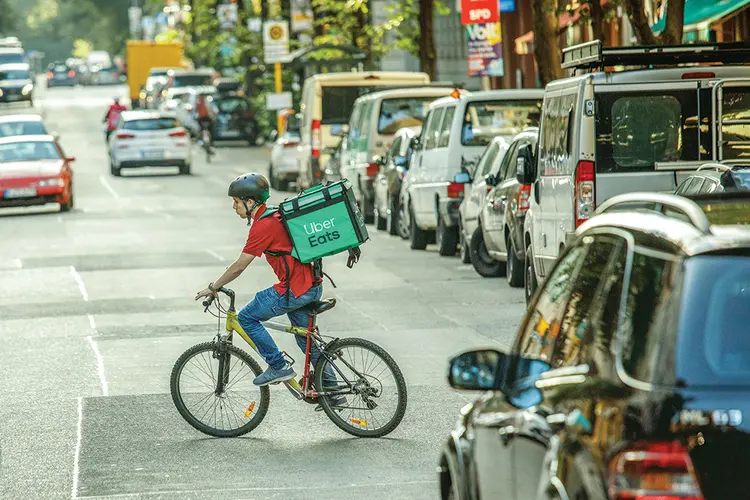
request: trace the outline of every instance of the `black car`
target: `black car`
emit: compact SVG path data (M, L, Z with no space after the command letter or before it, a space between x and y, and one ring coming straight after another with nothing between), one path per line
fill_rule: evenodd
M745 192L750 191L750 165L726 165L718 163L709 163L698 168L696 172L685 179L676 189L675 194L686 196L716 193L727 192Z
M483 390L484 395L465 408L442 453L439 470L442 498L527 500L578 499L688 499L722 500L750 498L750 334L750 227L713 224L701 207L684 197L654 193L635 193L616 196L603 203L593 218L581 225L543 284L536 290L509 354L490 349L466 352L452 359L447 379L453 388Z
M79 82L79 77L76 70L63 63L52 63L48 69L47 74L47 87L62 86L76 86Z
M5 64L0 66L0 102L12 103L19 102L27 102L30 106L33 102L33 96L34 86L29 66L28 64Z
M240 140L247 141L252 147L264 141L255 118L255 111L246 97L237 95L216 95L213 100L217 116L212 133L213 141L228 140Z
M400 128L396 132L386 155L378 160L380 167L374 182L374 201L375 221L379 230L386 230L392 235L399 235L406 240L409 236L409 227L400 220L400 195L402 183L408 169L413 150L412 141L421 131L421 126Z

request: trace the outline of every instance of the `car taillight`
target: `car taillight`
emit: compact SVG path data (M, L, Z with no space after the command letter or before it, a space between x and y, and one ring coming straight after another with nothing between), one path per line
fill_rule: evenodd
M523 184L517 195L517 212L524 212L529 210L530 206L531 185Z
M374 163L369 163L366 169L366 175L369 177L375 177L377 174L379 170L379 165Z
M580 226L583 222L589 219L595 210L595 163L590 161L579 161L576 168L575 179L575 191L576 227Z
M465 185L462 183L449 183L447 190L447 194L448 198L458 198L463 194Z
M313 120L311 130L311 141L312 157L319 157L321 150L321 143L322 139L320 125L321 127L321 120Z
M69 77L71 78L75 76L75 71L71 70L69 70L68 74L68 78Z
M178 131L170 133L169 134L170 137L185 137L187 134L187 132L183 130L179 131Z
M608 483L609 495L612 500L704 500L696 480L691 460L685 448L678 442L636 442L625 450L620 452L610 461L609 468L610 475Z
M47 78L50 79L51 79L55 76L54 75L52 72L48 72L47 74Z
M406 172L405 170L399 169L397 172L397 173L399 180L403 180L405 178Z
M297 141L287 141L283 142L283 147L286 148L293 148L298 146L299 142Z
M130 134L120 132L122 133L119 133L115 136L119 139L130 139L135 138L135 135Z

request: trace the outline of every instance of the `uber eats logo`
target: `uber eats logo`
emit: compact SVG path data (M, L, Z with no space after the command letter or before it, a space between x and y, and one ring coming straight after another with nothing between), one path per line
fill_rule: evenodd
M340 234L338 230L335 230L334 217L321 222L311 222L303 226L306 233L309 237L308 240L311 248L336 240L340 238Z

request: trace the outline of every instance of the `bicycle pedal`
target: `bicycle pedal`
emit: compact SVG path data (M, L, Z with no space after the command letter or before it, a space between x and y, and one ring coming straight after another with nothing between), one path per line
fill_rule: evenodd
M292 366L295 362L294 358L291 357L286 351L282 351L282 354L285 359L289 365L290 366Z

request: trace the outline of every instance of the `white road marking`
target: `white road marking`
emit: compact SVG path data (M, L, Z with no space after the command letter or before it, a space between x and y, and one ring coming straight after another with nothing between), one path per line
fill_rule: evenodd
M100 182L104 187L115 199L119 199L120 197L119 195L108 182L103 174L99 178Z
M217 253L212 250L208 249L206 249L205 252L214 257L218 260L221 261L225 261L226 259Z
M96 330L96 326L95 321L93 315L89 314L88 317L89 323L92 330Z
M108 385L105 376L103 359L96 343L93 339L92 336L88 336L87 339L95 355L97 362L97 369L100 380L102 387L102 392L103 396L108 396Z
M15 265L16 263L17 268L21 269L23 266L22 267L22 262L20 258L16 258L15 261Z
M278 491L332 490L344 490L360 488L375 488L380 487L393 486L393 483L377 483L373 484L354 484L338 486L332 486L328 485L320 486L301 486L279 487L257 487L235 488L218 488L186 490L165 490L146 492L98 495L78 497L74 497L74 499L85 500L123 498L141 498L146 496L151 497L161 497L165 495L181 495L207 493L253 492ZM397 483L400 485L436 485L438 481L430 480L419 480L417 481L407 481Z
M89 300L87 292L83 281L80 275L76 270L74 266L70 266L70 270L71 274L78 285L79 289L84 301L88 301Z
M77 397L77 420L76 443L74 455L73 478L73 482L71 496L72 499L78 499L79 463L81 446L82 436L82 397Z
M143 208L144 212L149 213L154 215L158 215L163 217L167 220L173 220L174 218L171 214L165 213L152 208L146 207L147 208Z

